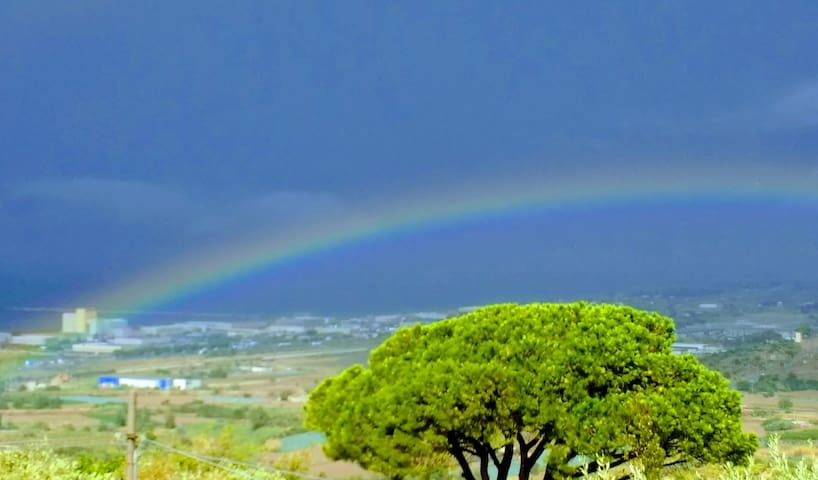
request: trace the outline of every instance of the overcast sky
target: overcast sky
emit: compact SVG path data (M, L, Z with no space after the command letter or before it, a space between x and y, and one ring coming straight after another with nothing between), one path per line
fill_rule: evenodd
M62 306L205 245L227 244L254 231L287 228L345 214L374 199L410 198L466 180L570 170L581 176L600 164L635 170L644 164L698 167L715 161L734 165L739 176L743 162L762 162L786 170L818 167L818 2L580 2L579 6L549 2L250 2L42 2L0 1L0 305ZM684 287L703 283L794 282L812 279L818 263L818 220L815 207L685 206L675 207L517 215L337 250L200 294L180 307L236 311L382 311L635 290L651 286ZM701 278L701 269L716 262L720 273Z

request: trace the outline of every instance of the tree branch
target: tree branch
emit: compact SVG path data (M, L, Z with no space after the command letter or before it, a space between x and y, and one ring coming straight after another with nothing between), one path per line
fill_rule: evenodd
M497 467L498 471L497 480L507 480L512 461L514 453L514 447L513 443L511 444L507 444L504 448L503 455L500 463Z
M490 457L495 466L499 468L500 464L500 460L497 456L495 451L490 449L489 450Z
M547 444L549 440L548 437L541 437L531 453L529 459L536 463L536 462L543 453Z
M455 437L450 434L448 439L449 441L449 451L456 459L461 469L464 480L477 480L471 470L469 463L464 454L464 450Z

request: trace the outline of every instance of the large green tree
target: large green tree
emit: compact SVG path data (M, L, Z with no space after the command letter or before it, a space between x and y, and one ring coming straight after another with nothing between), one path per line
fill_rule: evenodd
M460 467L466 480L507 479L516 457L520 480L528 480L535 465L547 459L543 479L578 477L578 462L593 472L604 462L613 466L637 460L646 468L659 468L667 463L690 460L743 462L756 448L756 437L741 431L739 393L729 389L724 377L703 367L693 356L672 354L671 346L675 336L672 319L623 306L574 303L566 304L493 305L433 324L400 329L370 354L368 369L358 364L323 382L310 396L306 409L306 425L326 433L325 451L331 458L355 461L365 468L395 477L423 476L442 468Z

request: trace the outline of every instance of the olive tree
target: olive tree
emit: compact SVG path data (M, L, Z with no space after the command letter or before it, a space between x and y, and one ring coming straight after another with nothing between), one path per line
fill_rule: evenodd
M739 396L719 373L706 369L691 355L673 355L674 325L670 318L628 307L579 303L566 304L494 305L429 325L402 328L371 353L368 367L356 365L325 381L313 391L306 406L306 426L326 433L325 451L330 458L354 461L363 467L395 477L425 476L441 469L460 467L465 480L507 479L514 463L518 464L520 480L528 480L535 465L545 464L544 480L580 476L578 465L593 473L603 463L614 466L636 461L649 470L680 461L741 463L756 449L756 437L741 431Z

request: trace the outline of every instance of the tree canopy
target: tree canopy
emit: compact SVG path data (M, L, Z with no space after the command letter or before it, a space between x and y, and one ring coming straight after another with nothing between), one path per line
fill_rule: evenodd
M704 367L691 355L673 355L674 325L670 318L624 306L578 302L569 304L492 305L430 325L402 328L371 353L368 367L356 365L325 381L312 392L306 407L306 425L326 433L325 451L330 458L354 461L368 469L395 477L424 476L440 469L460 466L465 480L507 479L513 463L519 465L519 479L528 480L534 466L546 459L544 479L578 477L580 463L589 471L597 470L603 462L613 466L637 460L646 468L658 468L670 462L689 461L743 463L758 445L754 435L741 432L740 394L730 389L723 376Z

